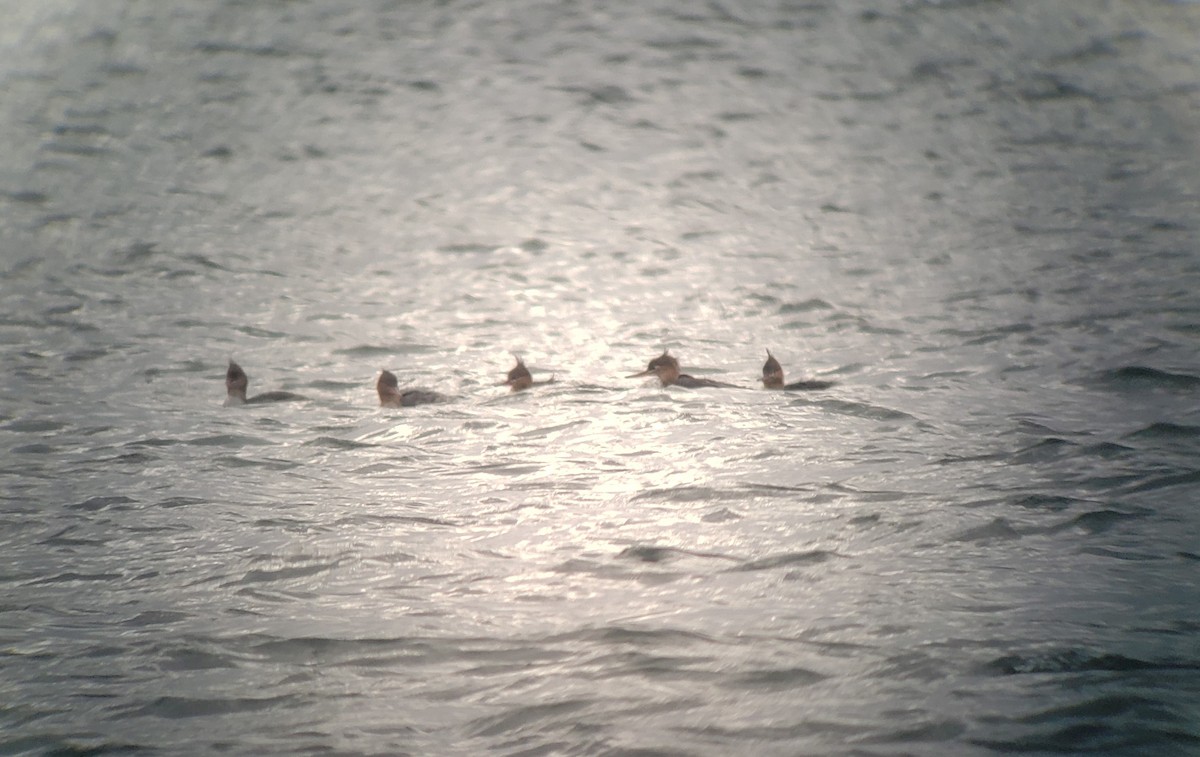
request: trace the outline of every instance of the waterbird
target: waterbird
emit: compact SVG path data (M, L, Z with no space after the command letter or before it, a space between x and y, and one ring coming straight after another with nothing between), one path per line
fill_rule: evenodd
M813 380L799 381L788 384L784 383L784 373L781 365L767 349L767 359L762 368L762 383L765 388L793 391L816 390L822 390L832 387L836 382L820 380Z
M307 398L301 395L285 391L273 391L260 394L247 398L246 394L249 382L249 377L241 367L230 358L225 380L227 395L224 405L229 406L273 402L306 400Z
M382 407L409 407L417 405L449 401L450 397L431 390L414 388L410 389L400 390L397 377L389 371L383 369L377 381L376 387Z
M675 385L687 388L719 387L734 388L740 388L735 385L710 379L698 378L682 373L677 359L666 350L661 355L649 361L647 369L641 372L628 376L628 378L644 377L652 375L657 376L663 387Z
M507 379L499 385L508 385L514 393L520 391L530 388L535 385L542 385L552 383L556 380L553 375L550 379L539 381L534 381L530 372L520 357L514 355L517 364L507 373Z

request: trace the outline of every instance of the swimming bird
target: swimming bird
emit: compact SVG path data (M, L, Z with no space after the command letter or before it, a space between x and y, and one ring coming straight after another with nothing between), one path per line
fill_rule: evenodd
M421 389L413 389L399 390L397 377L389 371L383 370L378 378L376 386L380 401L380 405L386 407L409 407L417 405L449 401L450 397L431 390Z
M227 395L224 405L229 406L273 402L306 400L307 398L301 395L285 391L273 391L260 394L247 398L246 394L249 382L249 377L239 365L231 359L228 366L226 376L226 385Z
M556 380L553 375L550 379L539 381L534 381L530 372L522 360L519 356L514 356L516 359L516 364L507 374L507 380L500 385L508 385L514 393L520 391L530 388L535 385L540 385L552 383Z
M831 381L817 380L798 381L788 384L784 384L784 373L781 365L767 349L767 359L763 366L762 373L763 386L768 389L776 389L792 391L815 390L827 389L833 386L835 382Z
M687 374L681 373L679 362L674 356L669 355L668 351L664 350L663 354L649 361L647 369L641 372L627 376L630 378L641 377L653 375L657 376L663 387L675 385L687 388L718 387L739 388L735 385L709 379L697 378Z

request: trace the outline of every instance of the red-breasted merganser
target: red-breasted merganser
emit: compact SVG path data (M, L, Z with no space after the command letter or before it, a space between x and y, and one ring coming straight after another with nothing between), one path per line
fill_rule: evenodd
M793 391L814 390L823 390L831 387L836 383L832 381L816 380L799 381L788 384L784 384L784 373L781 365L767 349L767 359L763 366L762 373L763 386L768 389L777 389Z
M550 379L539 381L534 381L530 372L522 360L519 356L515 356L517 363L507 374L507 380L500 385L508 385L513 392L521 391L529 388L535 385L542 385L552 383L556 380L553 375Z
M647 369L641 372L628 376L629 378L642 377L653 375L657 376L663 387L674 385L689 388L717 387L734 388L740 388L735 385L709 379L697 378L690 375L681 373L679 362L665 350L663 354L649 361Z
M226 382L227 396L224 404L228 406L274 402L304 400L308 399L301 395L285 391L273 391L260 394L247 398L246 393L248 388L249 378L242 368L234 361L230 360L226 375Z
M413 389L399 390L397 377L389 371L383 370L377 381L376 386L380 401L380 405L386 407L409 407L417 405L449 401L450 397L430 390L420 389Z

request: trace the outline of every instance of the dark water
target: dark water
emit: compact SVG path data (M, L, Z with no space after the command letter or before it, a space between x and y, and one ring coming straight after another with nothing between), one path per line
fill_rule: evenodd
M4 3L0 39L0 480L0 754L1200 754L1200 6L1182 3L894 2L654 3L58 0ZM626 377L667 346L695 373L749 388L669 391ZM457 397L451 404L381 412L372 385L380 369ZM289 389L309 402L224 409L222 375L231 355L251 374L252 390ZM836 379L831 392L793 396L752 389L768 347L794 378ZM555 384L514 396L497 387L513 351Z

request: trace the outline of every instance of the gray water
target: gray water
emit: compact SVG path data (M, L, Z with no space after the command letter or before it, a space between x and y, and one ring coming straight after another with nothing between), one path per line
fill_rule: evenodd
M0 481L0 754L982 755L1011 753L1200 754L1200 5L1164 2L541 2L4 0L0 5ZM693 372L746 389L665 389L631 375L667 347ZM456 397L450 404L381 411L372 385L380 370ZM224 408L223 373L231 356L251 374L251 391L292 390L308 402ZM755 388L767 347L794 378L835 379L828 393L786 394ZM552 384L513 396L498 386L515 353Z

